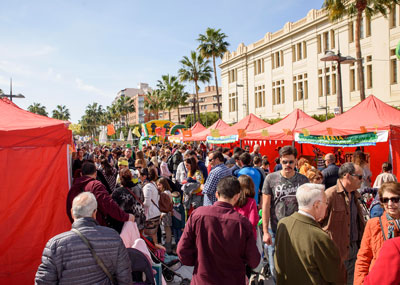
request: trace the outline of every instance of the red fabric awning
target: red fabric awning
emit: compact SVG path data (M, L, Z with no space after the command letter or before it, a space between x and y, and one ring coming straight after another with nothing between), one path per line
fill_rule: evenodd
M214 124L207 129L200 132L190 138L190 141L205 141L208 135L209 137L212 129L217 129L221 131L224 129L229 128L229 125L222 120L220 118L219 120L214 123Z
M250 114L244 118L234 125L221 131L220 134L221 136L236 135L237 135L239 129L243 129L247 132L258 130L271 126L271 125L259 118L253 114Z

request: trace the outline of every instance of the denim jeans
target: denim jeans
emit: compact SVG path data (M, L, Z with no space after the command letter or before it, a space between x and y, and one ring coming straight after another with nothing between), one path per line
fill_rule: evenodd
M183 229L173 228L172 227L172 231L175 241L176 245L178 245L178 243L182 235L183 231Z
M268 254L268 258L269 266L274 283L276 283L276 276L274 260L275 246L275 237L276 233L271 229L268 229L269 232L271 236L272 244L267 247Z

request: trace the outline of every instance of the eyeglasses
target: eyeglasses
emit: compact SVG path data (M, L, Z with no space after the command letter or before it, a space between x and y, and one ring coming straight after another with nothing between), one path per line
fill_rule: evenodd
M390 201L393 203L399 203L400 199L400 197L394 197L388 198L382 197L384 198L380 198L381 203L386 204Z
M363 175L354 174L350 174L351 176L358 177L359 180L362 180L363 179Z
M137 169L142 169L142 167L138 166L134 167Z
M281 163L285 165L286 164L292 164L296 161L292 160L288 161L286 160L282 160Z

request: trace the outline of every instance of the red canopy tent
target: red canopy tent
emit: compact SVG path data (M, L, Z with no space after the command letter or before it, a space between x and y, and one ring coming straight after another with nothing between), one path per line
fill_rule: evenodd
M211 126L207 129L200 132L195 135L192 134L192 137L187 139L190 139L190 141L205 141L208 135L209 137L211 133L211 130L216 129L221 131L224 129L229 128L229 125L222 120L220 119L217 121Z
M296 109L289 114L280 121L264 129L268 131L269 136L262 136L262 130L258 130L249 132L248 131L246 137L243 138L243 140L253 139L260 140L275 140L294 141L294 131L300 131L304 128L308 128L309 127L321 123L314 119L302 111L303 110Z
M191 137L187 137L183 136L182 131L183 130L179 130L180 133L177 135L169 136L168 139L169 140L173 142L181 142L192 141ZM201 132L205 130L207 130L207 128L205 127L198 121L190 128L192 136Z
M221 131L220 134L222 136L237 135L239 129L243 129L247 132L258 130L271 126L271 125L259 118L253 114L250 114L244 118L234 125Z
M329 136L341 136L359 134L367 132L388 131L389 136L389 140L386 142L377 143L376 146L368 146L364 147L364 151L370 154L371 162L370 167L374 177L381 172L381 166L383 162L390 160L390 157L398 159L400 150L398 147L393 147L395 144L390 145L392 138L396 140L396 146L398 146L397 138L399 138L398 133L393 125L400 126L400 111L385 103L374 96L370 95L363 101L359 103L344 113L323 123L307 128L308 132L312 135ZM397 165L399 161L393 159L393 171L396 176L400 176L400 169ZM346 148L346 151L353 152L356 148ZM389 151L392 147L392 156ZM326 149L329 147L320 147Z
M49 118L31 113L21 109L7 99L2 98L0 102L0 221L1 242L0 247L0 284L32 284L45 244L49 238L70 228L70 224L65 211L66 198L69 187L69 145L72 141L72 134L66 122Z

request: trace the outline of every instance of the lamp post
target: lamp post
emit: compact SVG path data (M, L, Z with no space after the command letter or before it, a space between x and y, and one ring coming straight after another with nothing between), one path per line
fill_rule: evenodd
M236 82L236 98L235 102L236 114L236 122L240 121L238 119L238 87L244 87L244 85L242 84L237 84Z
M339 108L339 112L343 114L343 103L342 92L341 71L341 64L349 64L354 62L357 60L353 57L349 56L341 56L340 49L336 55L333 51L326 51L325 54L320 60L325 62L328 61L333 61L337 62L337 83L338 87L337 94L337 104Z
M1 98L6 97L10 98L10 101L12 101L12 98L25 98L25 96L21 94L13 95L12 92L12 79L10 79L10 94L4 94L0 89L0 96Z

